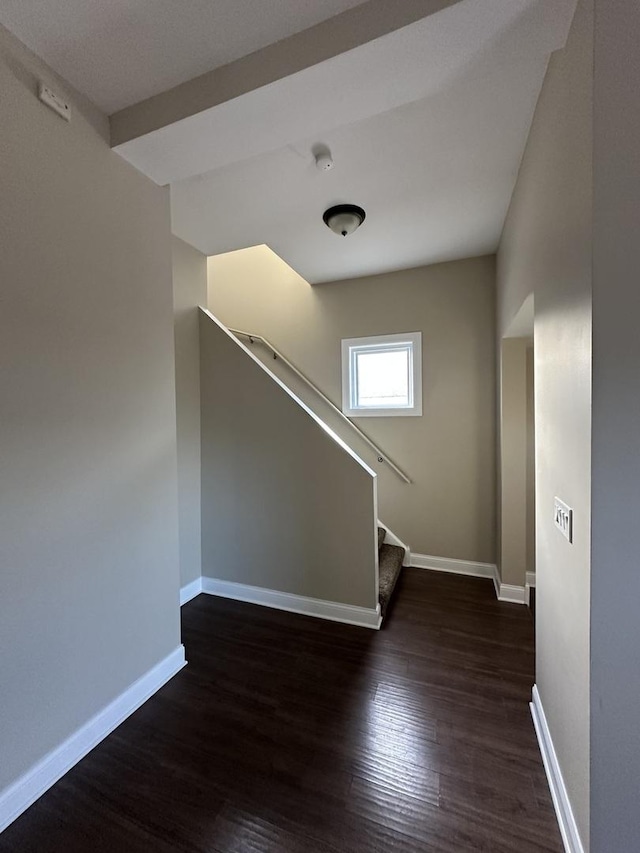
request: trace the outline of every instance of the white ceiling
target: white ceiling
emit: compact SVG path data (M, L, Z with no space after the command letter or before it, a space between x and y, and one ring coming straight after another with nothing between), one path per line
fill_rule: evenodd
M132 162L160 180L171 181L173 232L209 255L265 242L310 283L365 275L494 252L497 247L550 53L564 43L575 0L465 0L453 7L305 71L120 147ZM366 223L348 239L335 236L322 222L322 211L338 202L356 203L367 210ZM330 147L336 165L332 171L320 173L314 166L312 150L318 142ZM201 174L181 180L190 168Z
M500 67L507 77L511 67L531 58L544 64L558 41L557 15L563 0L465 0L445 10L289 76L117 146L119 152L158 183L165 184L208 172L294 143L389 111L402 105L436 96L462 75L472 86L478 76ZM508 84L507 94L520 98L521 90ZM530 14L545 8L550 12L544 16ZM539 91L539 81L533 81L529 88Z
M360 4L362 0L208 0L48 0L0 0L0 22L63 77L108 114L140 101L310 27Z
M496 251L550 53L564 45L577 0L461 0L449 7L337 56L118 146L115 150L158 183L171 183L173 232L208 255L265 243L311 283L377 273ZM122 108L360 4L350 0L191 0L0 0L0 21L107 112ZM342 201L364 206L368 218L357 232L346 239L336 236L321 222L324 209ZM319 143L330 148L336 165L331 172L317 171L312 152Z
M447 89L442 95L404 105L393 110L323 134L171 185L173 232L210 255L264 242L311 283L370 274L489 253L496 249L508 207L545 62L531 60L511 70L508 83L500 72ZM338 237L323 224L322 213L328 206L344 202L359 204L368 212L364 225L348 239ZM320 140L330 148L335 164L330 173L316 170L311 149Z

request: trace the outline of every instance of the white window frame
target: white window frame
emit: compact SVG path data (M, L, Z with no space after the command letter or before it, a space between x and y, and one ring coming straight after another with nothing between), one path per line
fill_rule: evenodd
M422 416L422 336L421 332L406 333L342 339L342 411L346 416L355 417ZM356 360L357 353L362 351L381 352L400 346L409 347L409 394L411 405L407 406L371 407L358 407L356 395L357 391Z

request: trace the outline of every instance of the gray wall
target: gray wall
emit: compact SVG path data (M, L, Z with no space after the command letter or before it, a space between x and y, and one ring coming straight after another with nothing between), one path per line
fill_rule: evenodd
M200 433L200 380L199 325L198 306L207 306L207 261L205 256L175 236L172 243L176 396L180 570L181 586L185 585L201 576Z
M636 0L624 0L614 3L596 0L594 124L594 241L593 412L591 690L592 850L637 851L640 837L640 739L638 732L640 717L640 524L640 336L637 329L640 316L639 272L640 268L640 101L637 88L640 80L640 6Z
M370 608L377 606L375 477L336 442L208 315L201 311L200 330L201 354L202 534L203 576L211 577L324 600Z
M535 291L535 382L537 559L537 683L575 815L585 844L589 836L589 661L591 440L592 136L593 13L591 0L580 0L566 48L553 56L542 91L498 255L498 333L500 337L526 297ZM575 509L574 541L571 546L553 525L553 500L556 495Z
M502 341L501 349L500 418L501 520L500 567L502 583L523 586L527 569L527 542L528 530L527 507L527 356L528 340L523 338L507 338Z
M225 324L264 335L324 391L339 407L341 403L341 338L422 330L423 368L423 417L355 418L356 423L413 479L411 486L404 483L347 427L285 370L280 374L378 473L379 516L416 553L491 563L495 561L495 405L494 311L495 263L492 256L315 286L311 286L265 246L209 258L209 307Z
M535 548L536 521L535 514L535 400L534 396L535 388L534 351L532 344L527 347L526 366L526 441L527 445L526 452L527 457L526 462L526 571L535 573L535 565L536 561Z
M168 194L137 173L107 147L105 119L57 79L4 30L0 29L0 364L1 445L0 460L0 789L8 785L179 645L177 507L170 238ZM71 100L73 116L69 125L37 100L37 79L42 79Z

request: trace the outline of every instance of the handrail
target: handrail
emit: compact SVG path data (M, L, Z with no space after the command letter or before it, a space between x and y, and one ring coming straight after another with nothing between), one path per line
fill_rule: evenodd
M359 427L336 406L322 391L263 336L229 328L229 332L237 336L248 338L250 342L259 341L273 353L275 359L279 359L307 385L346 423L375 451L379 462L386 462L389 466L405 483L410 484L411 480Z

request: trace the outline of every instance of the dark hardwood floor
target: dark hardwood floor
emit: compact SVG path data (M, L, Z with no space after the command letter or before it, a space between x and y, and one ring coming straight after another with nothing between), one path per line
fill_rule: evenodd
M348 851L492 851L563 851L528 708L534 673L533 626L528 608L496 602L491 582L410 569L403 571L384 629L375 632L202 595L183 608L183 631L189 665L111 735L0 836L1 853L182 851L214 853L344 853Z

